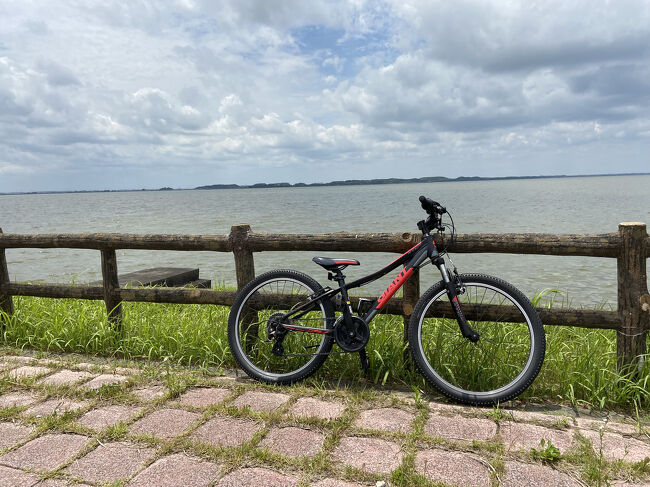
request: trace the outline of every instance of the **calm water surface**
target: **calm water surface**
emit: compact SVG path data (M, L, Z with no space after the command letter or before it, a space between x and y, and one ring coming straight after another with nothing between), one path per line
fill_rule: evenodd
M282 233L377 232L417 231L416 222L424 216L417 199L421 193L439 201L450 210L460 233L495 233L518 232L549 233L616 233L618 223L624 221L650 221L650 175L585 178L463 182L336 187L193 191L18 195L0 195L0 226L5 233L81 233L85 232L227 234L234 223L249 223L255 232ZM489 273L510 281L529 295L550 288L561 289L561 298L575 305L616 305L616 267L614 259L496 254L454 254L453 258L460 271ZM99 251L60 249L7 249L10 278L20 281L83 282L101 279ZM121 250L117 253L120 273L156 266L200 267L202 277L232 285L235 281L233 255L224 253ZM323 284L327 282L325 273L311 261L312 253L269 252L255 255L256 273L279 267L293 267L309 273ZM370 273L394 259L395 255L370 253L352 254L339 253L335 256L359 258L361 268L348 268L346 273L350 279ZM423 289L438 279L431 266L423 270ZM365 289L374 292L382 290L391 280L388 276Z

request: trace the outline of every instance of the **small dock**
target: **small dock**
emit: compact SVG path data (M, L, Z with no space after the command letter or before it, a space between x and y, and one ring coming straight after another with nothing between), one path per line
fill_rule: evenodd
M193 268L159 267L155 267L118 275L118 280L120 288L131 287L148 287L153 286L180 287L211 288L211 280L207 279L201 279L199 276L199 268ZM102 281L95 281L90 285L102 285Z

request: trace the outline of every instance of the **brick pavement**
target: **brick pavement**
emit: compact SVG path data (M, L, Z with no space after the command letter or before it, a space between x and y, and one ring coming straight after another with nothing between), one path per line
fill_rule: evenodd
M171 487L284 486L343 487L410 485L486 486L588 486L582 476L590 442L594 459L602 452L605 463L621 461L624 466L650 457L650 437L633 422L604 421L562 410L553 413L469 408L432 401L417 402L404 393L371 391L355 395L355 390L311 390L305 387L271 389L249 381L180 370L179 378L192 374L191 386L176 386L171 392L164 383L150 380L158 374L146 373L148 365L116 367L111 364L71 364L69 359L35 359L28 356L0 356L0 417L0 486L30 487L85 486ZM531 449L540 449L540 439L550 440L564 454L561 462L545 463L535 458ZM619 486L650 486L650 472L633 478L615 480ZM618 469L629 475L635 469Z

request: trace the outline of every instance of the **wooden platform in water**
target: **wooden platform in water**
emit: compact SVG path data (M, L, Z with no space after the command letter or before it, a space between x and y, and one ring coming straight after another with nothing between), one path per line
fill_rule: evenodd
M154 286L177 287L190 286L200 288L211 288L211 280L199 278L199 268L156 267L118 275L118 279L120 287L142 287ZM103 281L96 281L90 284L97 285L101 285Z

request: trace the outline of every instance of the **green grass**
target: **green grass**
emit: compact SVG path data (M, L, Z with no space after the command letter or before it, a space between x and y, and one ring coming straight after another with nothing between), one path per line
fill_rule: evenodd
M15 315L6 318L7 324L3 333L3 343L8 346L54 352L70 352L130 359L141 358L202 367L234 367L234 361L228 347L227 324L229 308L220 306L132 303L123 303L124 316L122 333L115 331L107 320L103 301L14 297ZM546 359L541 373L522 398L542 402L559 402L599 409L611 409L640 414L650 406L650 360L646 360L644 367L636 378L616 372L616 332L609 330L591 330L568 327L548 327ZM371 323L371 338L367 348L371 364L367 379L376 384L399 384L411 389L431 392L423 379L404 358L406 349L403 340L403 318L395 316L379 316ZM333 354L308 383L317 385L325 380L357 381L362 375L357 354Z

